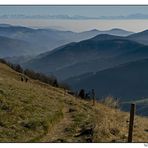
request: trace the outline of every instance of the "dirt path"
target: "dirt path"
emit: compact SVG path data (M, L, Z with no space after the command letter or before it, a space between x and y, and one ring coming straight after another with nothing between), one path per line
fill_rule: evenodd
M66 132L65 134L65 129L69 126L71 125L72 121L71 115L70 114L68 110L70 108L66 107L63 109L64 118L59 121L60 122L56 124L53 128L49 130L45 137L44 136L41 140L41 142L67 142L63 140L65 136Z
M93 125L91 122L92 120L90 114L86 109L87 108L86 104L80 108L74 103L70 101L66 101L65 106L63 110L63 118L49 130L47 134L41 139L40 138L40 142L50 142L54 143L54 142L58 143L58 142L60 143L65 142L63 143L76 142L92 142L93 134Z
M0 81L2 81L4 79L0 77Z

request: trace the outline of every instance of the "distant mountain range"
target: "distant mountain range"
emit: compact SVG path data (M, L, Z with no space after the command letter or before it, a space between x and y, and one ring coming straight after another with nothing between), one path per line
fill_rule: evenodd
M36 52L36 49L29 43L25 41L17 39L7 38L9 37L4 37L0 36L0 58L10 56L15 56L26 55L30 54L30 51L35 52Z
M124 101L128 101L129 99L136 100L142 98L147 98L148 94L148 59L142 59L144 60L140 60L132 62L128 62L128 63L116 66L115 67L100 71L96 73L91 73L83 75L73 78L67 80L66 82L67 82L73 86L73 88L78 89L83 88L87 90L91 90L93 88L95 89L97 97L100 98L110 95L114 96L115 97L124 99Z
M12 52L7 51L6 47L5 49L5 55L4 52L4 46L7 47L7 45L4 45L5 44L7 44L7 41L3 42L3 43L3 47L0 43L0 56L3 57L21 56L28 55L30 56L31 55L43 53L47 51L53 50L53 49L68 43L73 42L79 42L79 41L91 38L99 34L106 33L115 35L119 35L126 36L131 34L134 32L129 32L124 30L118 29L114 29L106 31L92 30L84 32L78 33L73 32L69 31L62 31L50 29L34 29L21 26L12 26L8 24L0 24L0 36L3 37L7 38L9 40L8 42L12 39L13 40L19 40L20 42L19 41L16 48L15 44L11 44L11 45L9 48ZM22 42L24 42L27 44L22 45ZM17 50L17 53L15 53L15 50ZM16 49L19 47L19 50ZM21 45L18 44L20 43Z
M137 42L135 42L135 37L133 40L132 36L124 37L105 34L101 34L94 37L90 39L82 41L75 43L71 43L56 49L51 52L48 52L38 56L31 60L26 63L23 64L25 67L32 68L36 70L41 72L41 71L47 74L55 74L58 78L62 80L77 76L91 72L95 72L109 68L128 62L141 59L146 58L148 57L147 46ZM140 37L140 32L139 35Z
M60 80L70 84L74 89L84 88L85 89L90 89L94 88L98 97L106 96L111 95L115 97L123 98L128 101L129 99L146 98L148 95L147 91L148 85L147 81L148 71L147 69L148 65L148 32L147 30L137 33L128 32L124 30L119 29L115 29L104 31L94 30L78 33L67 31L62 31L47 29L35 29L17 26L8 26L3 23L0 27L0 35L2 36L0 39L0 55L11 61L15 63L19 63L25 68L27 68L50 75L52 74L56 76ZM37 55L33 55L33 53L42 53ZM57 47L52 50L49 47ZM6 54L6 50L7 52L7 57ZM47 50L46 46L48 46Z
M38 71L43 72L49 74L53 73L55 75L61 80L66 79L70 77L76 76L87 73L92 72L96 72L100 70L106 69L125 62L130 61L130 57L128 60L126 57L122 56L123 55L130 52L131 53L138 50L143 50L145 46L134 41L132 41L128 40L123 37L104 34L103 34L87 40L76 43L71 43L62 47L56 49L51 52L45 54L45 53L36 57L23 65L28 68L32 68ZM135 59L141 58L140 56ZM46 67L45 65L46 62Z
M42 54L27 62L23 64L24 67L36 70L36 71L43 72L47 74L55 74L58 78L71 85L73 89L77 90L81 88L88 90L95 89L97 97L100 97L110 95L120 98L124 98L124 101L131 99L131 98L135 100L140 98L144 98L148 96L147 90L148 88L148 69L147 71L148 63L148 48L147 44L148 34L147 30L142 32L134 34L124 37L106 34L98 35L90 39L84 40L79 42L73 43L68 44L53 50L53 51Z
M131 35L128 36L130 37L127 37L128 39L133 40L135 41L143 44L148 45L148 30L144 30L144 31L137 33L135 33Z
M20 15L14 14L4 15L0 15L0 19L11 19L9 18L13 19L11 18L16 19L56 19L71 20L87 20L106 19L104 20L109 19L113 19L111 20L118 19L148 19L148 14L136 13L137 14L132 14L124 16L124 15L108 16L102 16L94 17L90 16L89 18L89 16L73 15L74 16L66 15L60 15L62 14L56 15L30 15L18 14Z

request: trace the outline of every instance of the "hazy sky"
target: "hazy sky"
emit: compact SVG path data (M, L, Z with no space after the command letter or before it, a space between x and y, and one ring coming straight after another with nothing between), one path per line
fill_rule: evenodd
M65 15L74 15L91 16L93 17L98 16L106 16L111 15L109 16L126 15L133 14L137 13L148 14L148 6L0 6L0 15L18 14L31 15L39 14L42 15L49 15L47 14L56 15L60 14Z
M17 15L21 14L26 15L67 15L71 16L78 15L91 17L108 16L118 16L122 15L125 16L133 14L137 14L139 13L148 15L148 6L0 6L0 15L11 15L15 14ZM9 19L4 19L0 18L0 24L5 23L7 23L15 25L22 25L32 27L40 27L49 28L47 27L63 30L69 30L78 32L83 31L94 29L102 30L106 30L114 28L120 28L136 32L142 31L148 29L148 19L131 19L124 20L120 19L114 20L63 20L41 19Z
M148 29L148 20L60 20L36 19L0 19L0 24L4 23L9 24L25 26L39 28L52 28L60 30L68 30L78 32L85 31L93 29L103 30L107 30L115 28L119 28L124 29L129 31L138 32Z

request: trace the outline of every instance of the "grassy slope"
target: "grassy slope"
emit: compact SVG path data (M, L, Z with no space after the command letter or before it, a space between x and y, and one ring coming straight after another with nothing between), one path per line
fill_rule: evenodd
M112 109L102 104L97 103L95 107L93 106L91 102L86 101L75 98L67 94L65 95L62 89L55 88L37 81L31 80L27 83L20 81L20 74L14 71L5 65L0 63L0 142L126 142L127 139L128 123L127 121L129 117L128 113L121 112L118 110ZM133 142L148 142L148 119L136 116L135 122Z

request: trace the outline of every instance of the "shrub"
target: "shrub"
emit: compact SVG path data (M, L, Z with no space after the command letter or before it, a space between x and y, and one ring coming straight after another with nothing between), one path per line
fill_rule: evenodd
M63 83L59 83L56 77L54 76L48 76L42 73L38 73L32 70L28 69L23 70L23 68L18 64L13 64L9 62L8 62L4 59L0 59L0 62L7 65L13 69L14 70L20 73L23 73L27 76L35 80L38 80L43 82L47 84L49 84L55 87L58 87L63 88L69 90L70 90L70 88L67 84Z
M81 89L78 96L79 96L79 97L84 99L85 97L85 90L83 89Z
M102 103L109 107L114 108L118 108L119 106L119 99L115 98L114 98L111 96L107 96L105 99L101 100Z

